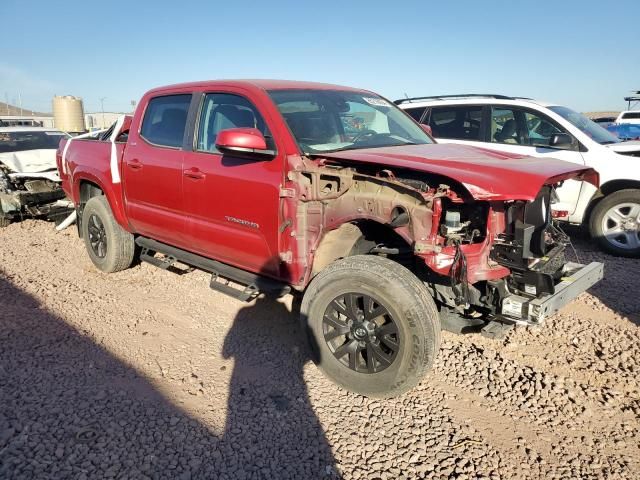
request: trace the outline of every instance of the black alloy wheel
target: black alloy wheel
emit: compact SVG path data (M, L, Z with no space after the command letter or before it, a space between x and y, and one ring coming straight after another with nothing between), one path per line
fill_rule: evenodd
M309 341L309 350L313 360L327 377L347 390L366 396L382 398L395 397L417 385L432 365L438 351L440 342L440 320L436 305L422 281L412 272L405 267L387 258L373 255L354 255L337 260L318 273L306 288L300 307L301 322Z
M91 215L89 218L88 228L90 245L93 252L98 258L105 258L107 251L107 236L105 227L100 218L96 215Z
M392 365L400 348L400 335L398 327L388 309L376 299L363 293L346 293L333 299L327 307L323 317L323 330L324 338L330 351L338 361L352 370L359 373L379 373Z

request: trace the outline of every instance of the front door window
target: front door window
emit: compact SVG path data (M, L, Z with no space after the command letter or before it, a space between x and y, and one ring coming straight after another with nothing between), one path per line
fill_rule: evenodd
M552 135L565 132L546 119L530 112L525 112L524 115L527 131L528 144L537 147L548 147Z
M514 110L510 108L500 108L494 107L492 108L491 121L491 142L495 143L523 145L524 134L521 124L519 127Z
M257 128L264 136L269 149L275 150L272 137L262 117L253 104L243 97L238 95L222 93L206 94L200 117L197 138L197 151L219 153L215 145L218 133L222 130L234 128Z
M536 147L541 148L548 148L551 138L554 134L567 133L566 131L546 116L527 110L519 108L497 106L493 106L491 112L491 143L507 144Z

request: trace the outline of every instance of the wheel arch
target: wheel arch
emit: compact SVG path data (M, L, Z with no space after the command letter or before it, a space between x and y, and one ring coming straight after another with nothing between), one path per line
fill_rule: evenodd
M95 181L84 179L79 181L79 203L82 205L86 204L89 199L96 196L104 195L104 190Z
M636 189L640 190L640 180L622 179L613 180L606 182L600 186L600 190L605 196L620 190L631 189Z
M588 225L591 220L591 216L595 207L596 207L599 202L607 196L621 190L632 189L640 190L640 180L624 179L615 179L603 183L593 196L588 205L583 218L583 223Z
M373 220L362 219L344 223L337 228L328 232L322 237L314 254L311 278L312 278L333 262L342 258L356 255L369 254L370 249L378 245L403 249L410 249L411 245L389 225Z
M78 207L78 227L80 227L82 212L87 201L93 197L103 195L105 196L116 222L124 229L132 233L124 208L124 204L122 200L122 191L121 184L116 185L112 184L106 186L96 177L85 172L83 172L76 181L76 186L75 196L78 200L77 209Z

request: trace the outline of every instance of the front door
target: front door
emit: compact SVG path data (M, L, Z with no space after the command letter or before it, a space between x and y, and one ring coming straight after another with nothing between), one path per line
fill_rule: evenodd
M278 277L280 264L279 249L280 187L283 181L283 154L278 154L273 158L262 159L237 156L219 151L215 147L218 131L231 128L258 128L265 136L269 149L276 150L267 124L257 108L246 97L233 93L207 93L202 101L196 128L193 151L185 153L183 171L185 209L187 216L186 235L193 251L256 272Z
M576 140L570 149L549 148L549 143L552 135L560 133L569 134L564 128L542 113L528 109L509 106L495 105L491 107L490 122L488 130L491 147L507 152L536 157L547 157L562 160L583 166L585 163ZM576 209L583 182L574 180L566 180L557 191L559 202L555 205L554 209L568 211L571 215Z
M145 111L140 132L131 132L123 160L122 179L126 195L126 207L129 220L136 232L177 246L184 246L184 228L185 224L182 185L183 142L191 94L181 94L151 98Z

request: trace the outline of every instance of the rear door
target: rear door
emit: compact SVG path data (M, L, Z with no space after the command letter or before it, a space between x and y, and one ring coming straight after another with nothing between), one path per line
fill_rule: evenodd
M185 223L182 182L183 147L188 113L192 95L188 93L154 97L150 99L144 112L139 132L130 132L128 144L125 152L122 168L128 218L135 231L141 234L178 246L184 246Z
M185 153L183 176L185 211L188 216L186 231L187 239L193 251L240 267L250 271L278 277L280 264L279 251L280 187L283 181L284 153L277 153L275 157L263 159L244 157L218 151L215 145L217 134L222 130L232 128L256 128L264 134L270 150L278 151L264 115L239 89L230 91L208 92L203 94L197 119L191 151Z

